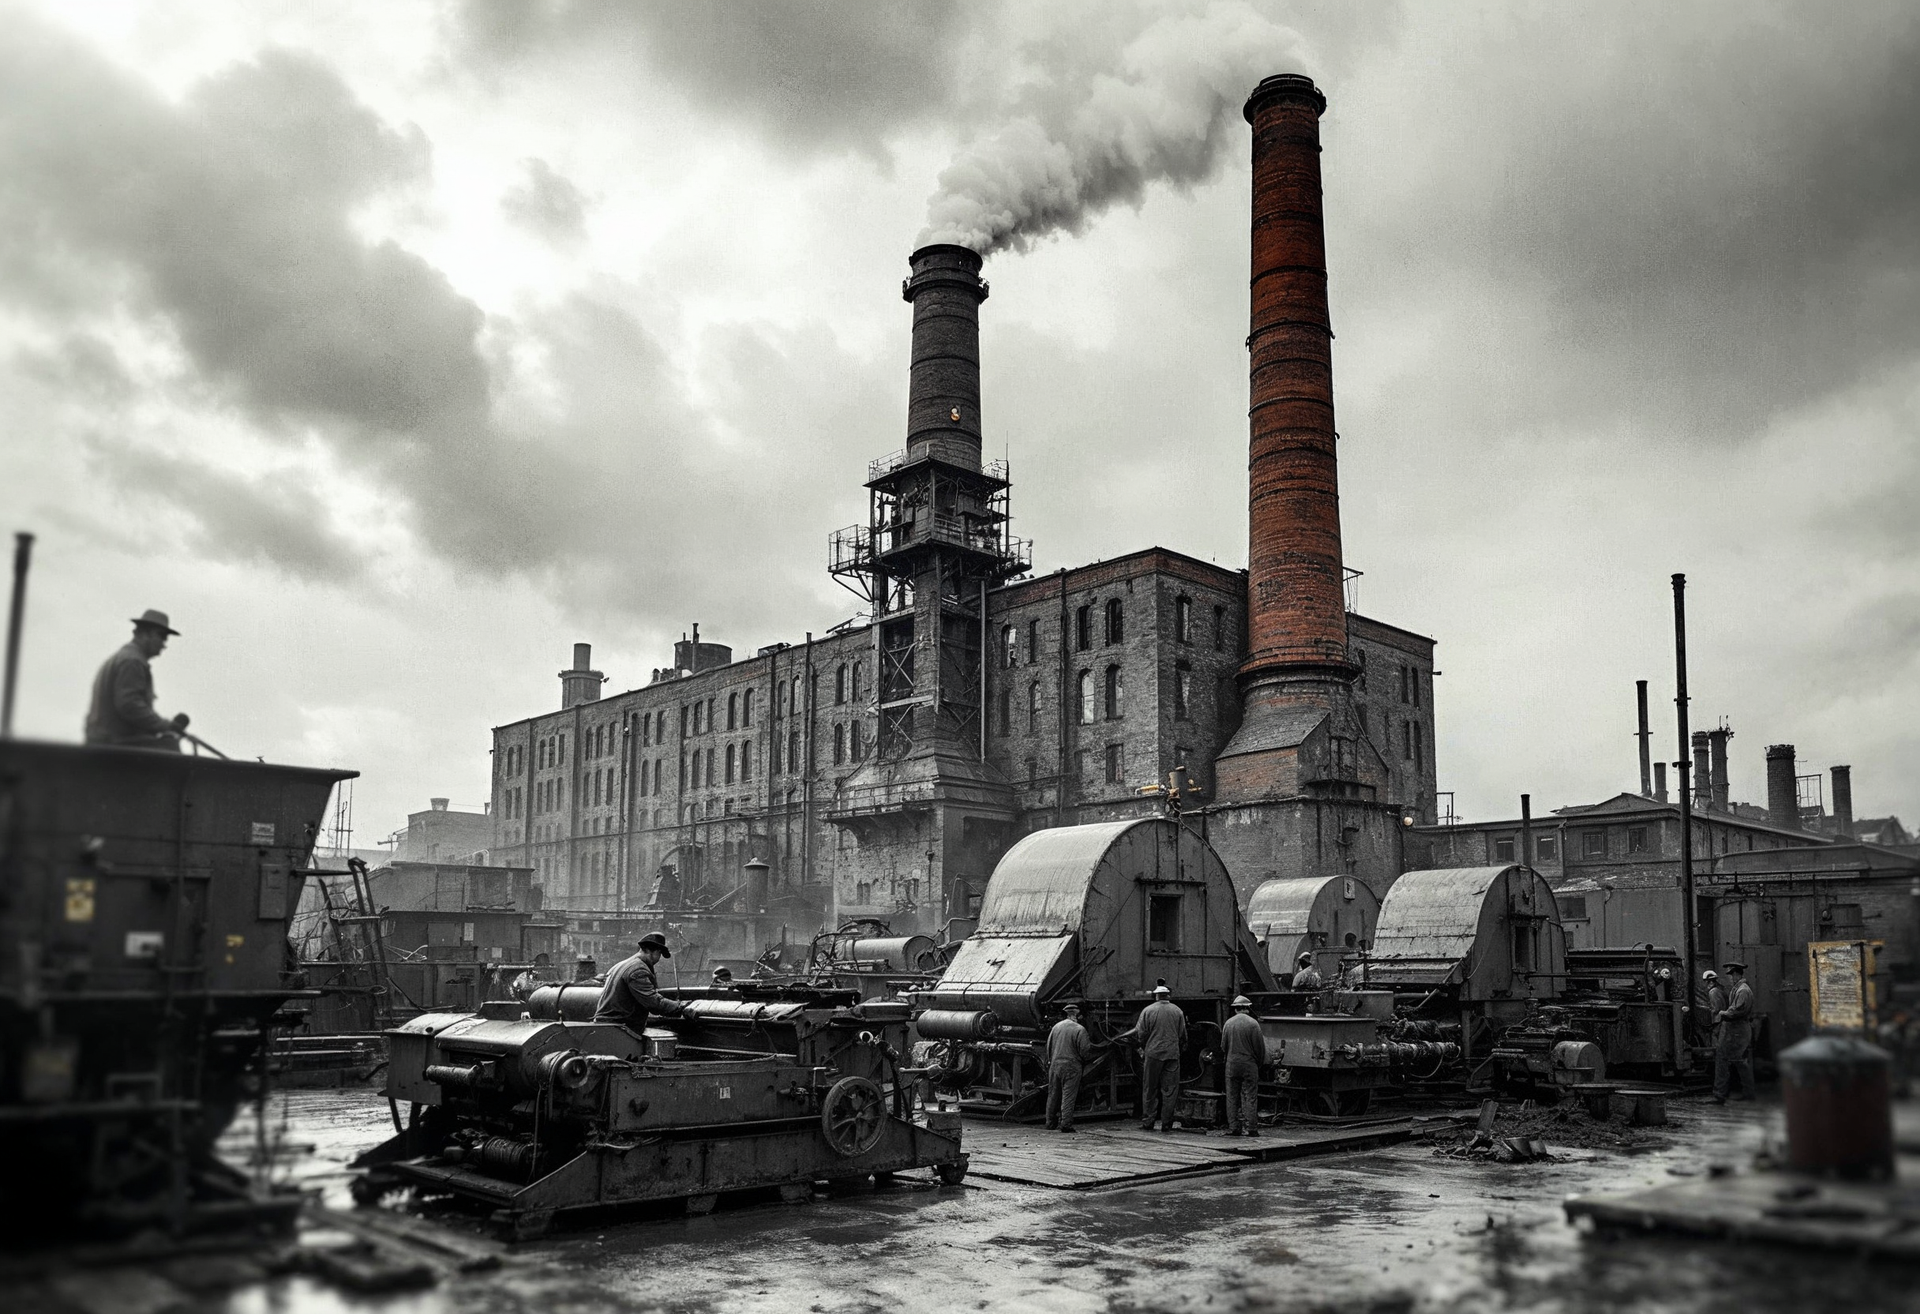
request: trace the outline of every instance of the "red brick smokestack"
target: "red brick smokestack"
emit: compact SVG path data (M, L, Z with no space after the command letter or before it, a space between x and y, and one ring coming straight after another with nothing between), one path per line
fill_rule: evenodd
M1252 219L1250 303L1250 518L1248 658L1240 674L1249 691L1265 677L1307 674L1349 676L1339 509L1318 120L1327 102L1307 76L1288 74L1268 77L1254 90L1243 111L1252 128Z
M1215 762L1215 791L1223 801L1290 797L1310 786L1309 764L1299 756L1316 727L1330 715L1347 724L1355 668L1349 665L1339 513L1318 128L1325 99L1304 75L1276 75L1259 83L1244 110L1252 129L1252 211L1250 305L1250 520L1247 657L1239 672L1243 703L1241 725ZM1330 764L1320 763L1316 773L1326 779ZM1331 773L1350 778L1351 765Z

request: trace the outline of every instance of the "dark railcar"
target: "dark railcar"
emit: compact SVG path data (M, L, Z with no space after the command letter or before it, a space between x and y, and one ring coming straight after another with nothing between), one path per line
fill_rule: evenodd
M162 1224L179 1230L252 1209L244 1184L215 1160L211 1151L258 1072L269 1020L296 989L285 933L332 788L351 773L129 749L0 740L0 1163L0 1223L10 1236L72 1228L94 1235L120 1227Z

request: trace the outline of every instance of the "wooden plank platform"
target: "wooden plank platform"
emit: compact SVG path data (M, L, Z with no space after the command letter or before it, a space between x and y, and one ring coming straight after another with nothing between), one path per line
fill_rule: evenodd
M1346 1127L1264 1127L1259 1137L1247 1139L1187 1132L1162 1133L1143 1131L1129 1122L1085 1123L1071 1136L1030 1125L969 1118L962 1140L970 1159L969 1176L1029 1185L1078 1190L1237 1170L1248 1163L1275 1161L1378 1146L1405 1140L1430 1119L1400 1119Z
M1589 1219L1598 1227L1621 1230L1658 1231L1772 1245L1780 1244L1920 1262L1920 1186L1913 1185L1920 1170L1920 1157L1901 1156L1898 1181L1887 1183L1845 1183L1774 1171L1759 1171L1684 1181L1631 1193L1586 1195L1569 1199L1564 1206L1570 1219Z

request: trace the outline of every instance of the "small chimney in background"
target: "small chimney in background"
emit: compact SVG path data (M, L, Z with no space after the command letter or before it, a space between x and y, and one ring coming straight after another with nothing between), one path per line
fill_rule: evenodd
M1636 680L1638 720L1637 734L1640 772L1640 792L1643 797L1653 797L1650 758L1650 743L1651 737L1648 702L1648 682L1644 680Z
M1768 818L1771 824L1787 829L1800 829L1796 782L1795 747L1790 744L1777 744L1766 747L1767 800Z
M430 799L430 804L431 810L439 812L447 811L449 806L449 799L445 797L435 797Z
M574 643L573 648L573 667L558 673L562 683L562 710L599 700L606 676L599 671L591 669L591 646L587 643Z
M1692 731L1691 738L1693 810L1703 813L1710 810L1712 799L1709 738L1707 731Z
M1667 764L1663 761L1653 763L1654 778L1653 797L1656 801L1664 803L1668 801L1667 778Z
M1730 786L1728 764L1728 742L1734 733L1728 728L1724 726L1708 732L1711 769L1711 788L1712 810L1725 813L1730 811Z
M1832 806L1836 832L1844 840L1855 839L1854 830L1853 805L1851 793L1851 769L1849 765L1836 765L1831 768Z

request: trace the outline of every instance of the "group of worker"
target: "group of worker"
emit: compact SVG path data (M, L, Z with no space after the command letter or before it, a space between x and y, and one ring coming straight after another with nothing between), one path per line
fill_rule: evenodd
M1754 992L1745 979L1745 964L1735 961L1722 964L1727 984L1711 969L1703 973L1714 1048L1714 1072L1712 1096L1715 1103L1724 1105L1730 1097L1750 1101L1756 1098L1752 1051L1756 1005ZM1738 1078L1739 1094L1733 1095L1734 1078Z
M1170 988L1161 982L1131 1029L1104 1043L1095 1043L1081 1020L1082 1007L1077 1001L1064 1004L1064 1016L1049 1032L1045 1046L1048 1086L1045 1128L1073 1134L1075 1111L1085 1070L1096 1050L1124 1044L1138 1045L1141 1059L1142 1130L1174 1131L1179 1101L1180 1065L1189 1034L1186 1013L1172 1001ZM1241 995L1232 1000L1233 1014L1220 1029L1226 1069L1226 1114L1230 1136L1257 1136L1259 1072L1265 1060L1265 1041L1248 997Z

